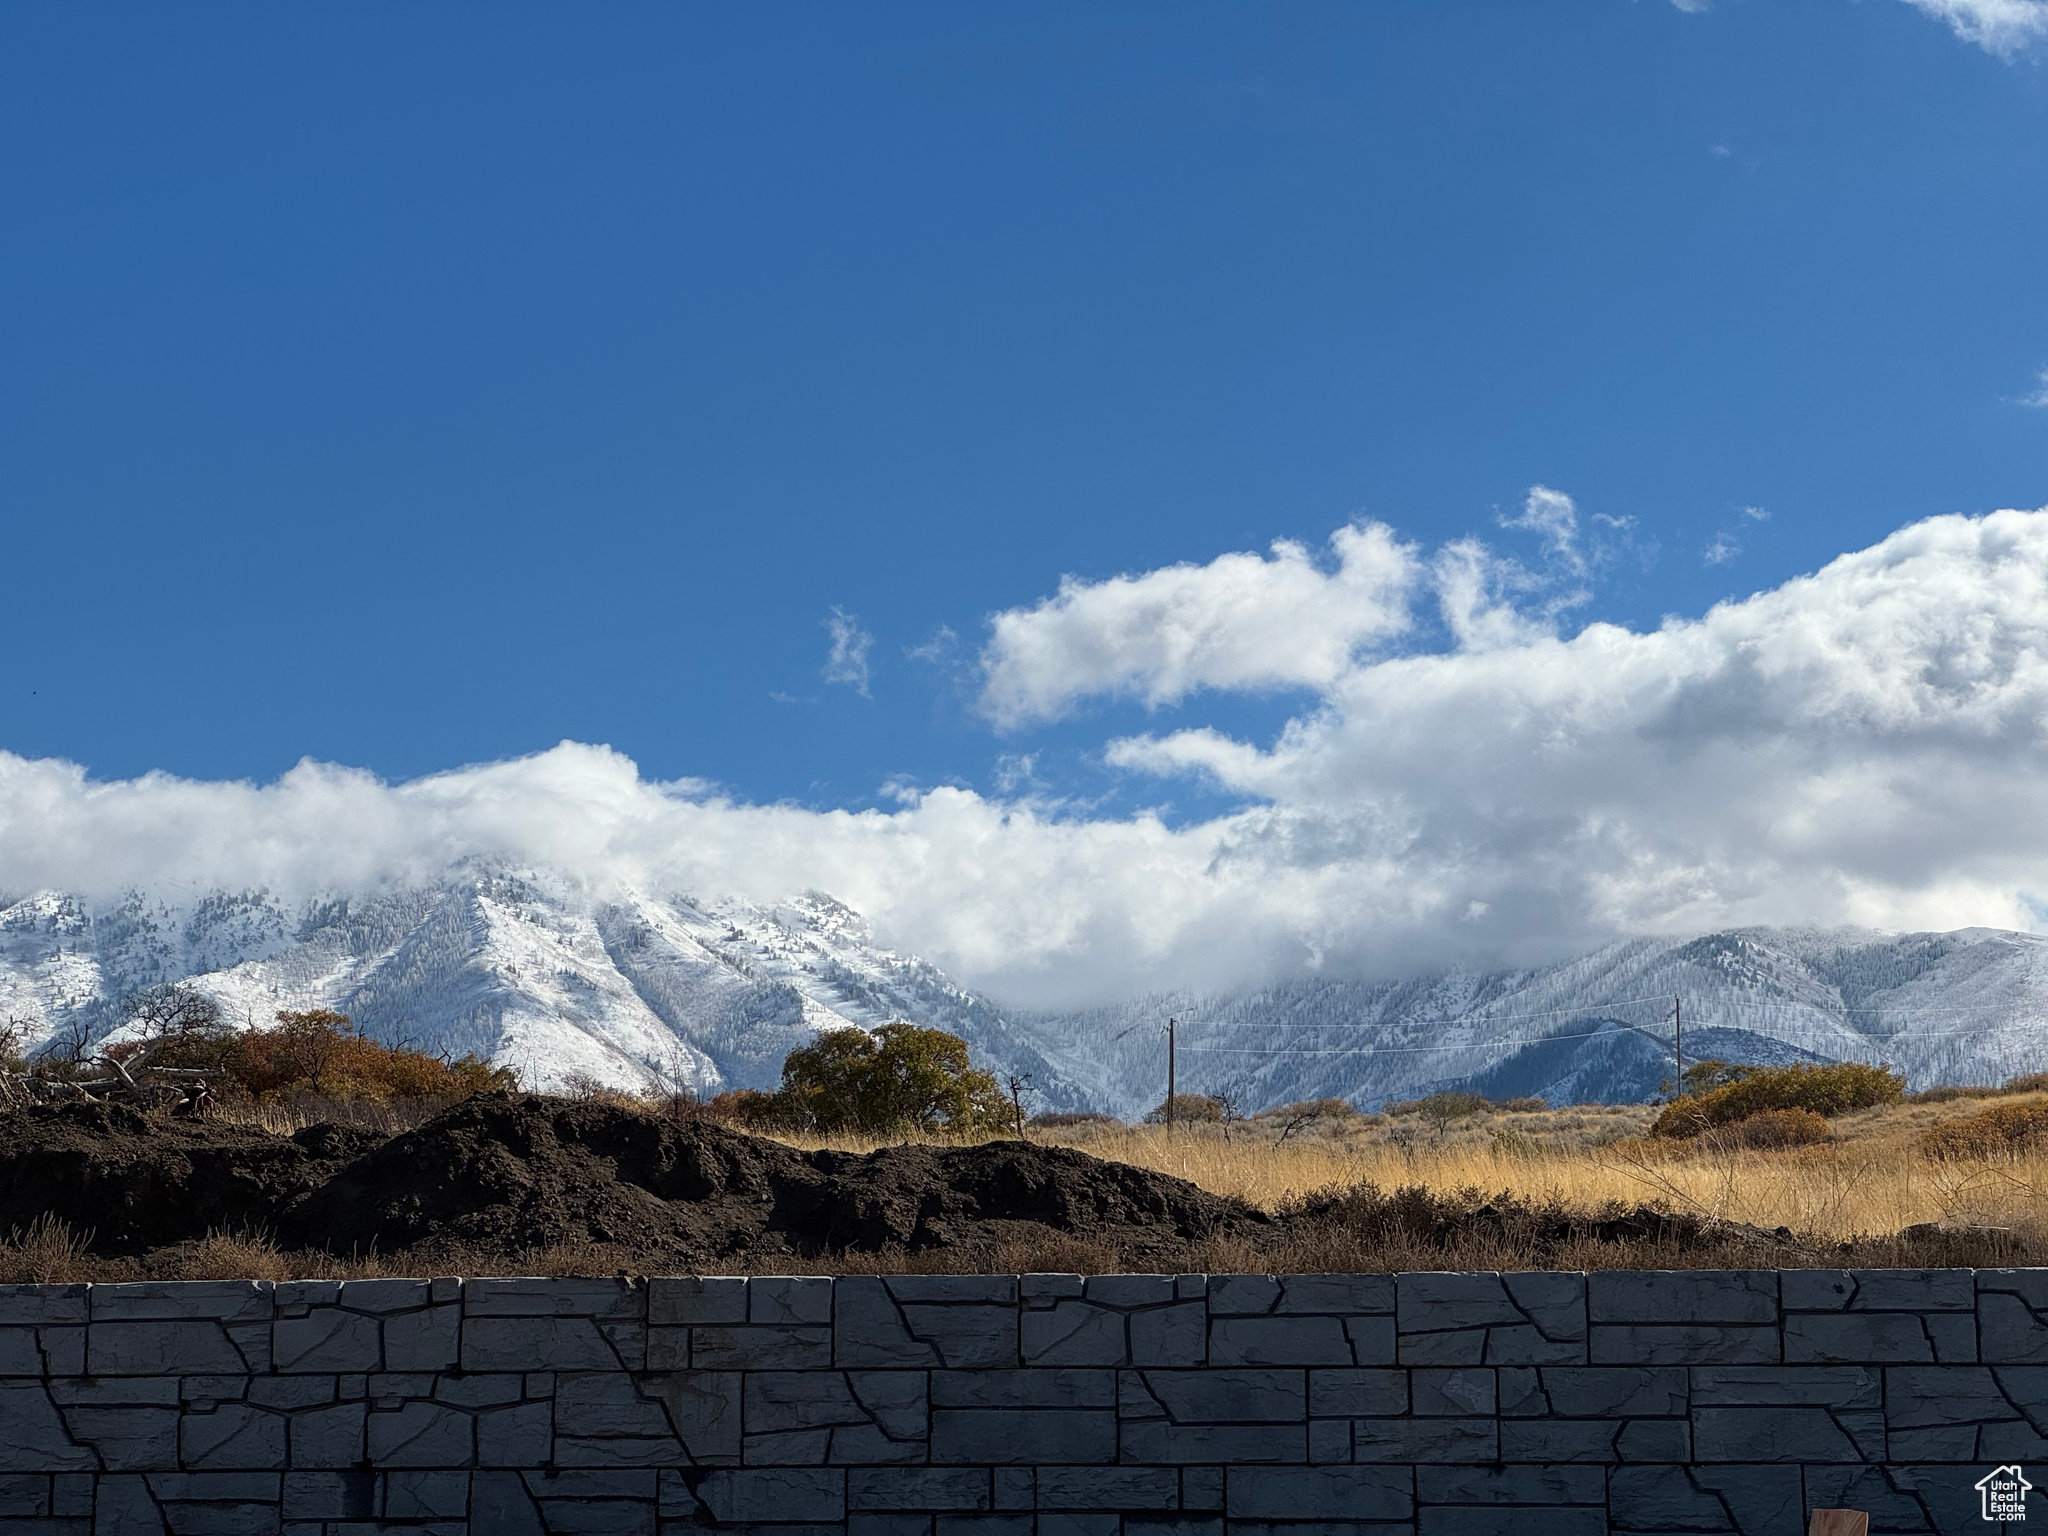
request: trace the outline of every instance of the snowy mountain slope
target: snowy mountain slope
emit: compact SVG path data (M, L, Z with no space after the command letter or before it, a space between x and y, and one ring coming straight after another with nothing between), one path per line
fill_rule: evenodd
M55 892L0 899L0 1011L35 1045L80 1029L97 1036L119 1024L119 1001L137 986L184 980L215 997L238 1024L267 1023L280 1008L331 1007L350 1014L375 1037L510 1064L537 1087L588 1078L625 1087L686 1086L699 1092L776 1083L784 1054L824 1029L906 1019L962 1035L978 1064L1032 1078L1036 1107L1142 1113L1164 1093L1164 1020L1179 1017L1183 1090L1227 1092L1244 1107L1336 1095L1368 1105L1448 1086L1561 1099L1641 1099L1671 1072L1671 998L1683 997L1689 1058L1713 1053L1745 1060L1882 1059L1905 1069L1913 1082L1990 1081L2048 1064L2048 940L1993 930L1889 936L1867 931L1741 930L1682 940L1625 940L1547 967L1368 982L1308 976L1228 995L1163 994L1059 1015L1008 1012L918 958L878 948L860 914L816 892L768 908L732 900L619 892L594 900L575 882L543 872L477 868L423 888L289 905L257 892L128 897L98 906Z
M1311 1097L1343 1095L1366 1105L1450 1086L1577 1097L1641 1098L1671 1073L1672 998L1683 997L1689 1060L1709 1050L1762 1062L1809 1058L1884 1061L1903 1069L1913 1084L1996 1081L2022 1071L2048 1070L2048 939L1994 930L1890 936L1873 932L1749 929L1684 940L1627 940L1545 968L1484 973L1450 972L1393 983L1300 978L1250 992L1209 996L1171 993L1092 1010L1019 1018L1056 1060L1086 1055L1094 1070L1081 1077L1100 1106L1127 1116L1157 1103L1164 1089L1164 1020L1180 1018L1182 1090L1227 1093L1246 1107Z
M561 1086L579 1077L631 1088L682 1086L702 1093L778 1082L783 1055L825 1029L905 1018L961 1034L977 1060L1032 1076L1047 1104L1079 1106L1077 1091L994 1007L923 962L875 947L862 918L828 897L808 894L770 910L735 901L665 900L630 893L594 903L570 882L528 871L478 870L426 889L287 907L261 894L203 894L186 903L132 896L98 910L72 897L42 892L0 906L0 1018L13 1019L32 1047L80 1028L97 1037L119 1025L119 1000L139 986L184 980L217 1000L230 1020L248 1027L269 1022L280 1009L337 1008L377 1038L509 1064L534 1086Z

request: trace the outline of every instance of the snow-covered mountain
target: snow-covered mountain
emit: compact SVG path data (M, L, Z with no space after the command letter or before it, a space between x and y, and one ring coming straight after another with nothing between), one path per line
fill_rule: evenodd
M778 1083L783 1055L824 1029L910 1019L966 1038L975 1058L1032 1076L1046 1104L1079 1106L1073 1087L993 1006L922 961L874 946L859 914L815 892L767 909L736 900L657 899L630 893L593 901L570 883L536 873L488 870L411 891L290 906L262 894L209 894L184 902L134 895L104 908L49 891L0 903L0 1019L13 1020L31 1048L79 1028L97 1037L119 1026L121 1000L139 987L181 981L213 997L233 1023L267 1025L280 1009L336 1008L376 1038L449 1054L473 1053L513 1067L529 1085L558 1088L582 1077L622 1087L682 1086L701 1092Z
M1548 967L1370 982L1311 976L1234 994L1165 994L1059 1015L1005 1010L918 958L877 947L858 913L816 892L768 908L734 900L618 893L595 899L573 882L540 872L480 868L416 890L288 904L261 893L131 897L100 906L55 892L0 897L0 1020L12 1020L33 1046L78 1029L98 1036L119 1024L121 999L142 985L183 981L217 998L231 1021L266 1024L280 1008L330 1007L350 1014L375 1037L510 1064L532 1085L557 1088L582 1077L627 1087L682 1085L703 1092L776 1083L784 1054L824 1029L904 1018L962 1035L978 1063L1033 1079L1037 1107L1142 1113L1164 1092L1166 1018L1178 1018L1182 1091L1226 1092L1247 1109L1294 1099L1341 1095L1367 1106L1449 1085L1562 1100L1647 1098L1672 1074L1672 998L1682 999L1687 1058L1884 1060L1905 1069L1914 1084L1992 1080L2048 1067L2048 939L1994 930L1891 936L1868 931L1740 930L1685 940L1627 940Z

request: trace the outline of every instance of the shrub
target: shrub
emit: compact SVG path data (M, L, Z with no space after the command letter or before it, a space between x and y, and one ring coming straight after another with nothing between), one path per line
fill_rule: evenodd
M1540 1096L1525 1096L1508 1099L1498 1106L1505 1111L1517 1113L1535 1113L1546 1112L1549 1107L1546 1099Z
M1482 1096L1467 1092L1444 1091L1429 1095L1415 1102L1414 1110L1423 1120L1436 1128L1440 1138L1453 1123L1485 1111L1492 1107Z
M971 1067L965 1041L944 1032L893 1020L870 1033L857 1028L835 1028L788 1054L784 1061L781 1090L771 1095L745 1089L713 1101L714 1106L730 1098L733 1117L755 1128L877 1135L997 1128L1012 1123L1014 1108L991 1073Z
M1739 1079L1702 1094L1684 1096L1667 1105L1650 1129L1654 1136L1689 1137L1715 1126L1732 1124L1768 1110L1804 1109L1824 1117L1903 1100L1904 1078L1885 1068L1846 1062L1757 1069Z
M1997 1105L1928 1130L1921 1140L1921 1150L1929 1157L1939 1159L2014 1157L2039 1149L2048 1148L2048 1103Z
M2009 1093L2048 1092L2048 1072L2037 1072L2016 1076L2009 1079L2003 1086L2003 1091Z
M1084 1126L1119 1126L1123 1123L1110 1115L1094 1112L1048 1112L1033 1114L1028 1123L1032 1128L1060 1129Z
M1818 1144L1831 1140L1831 1132L1825 1117L1809 1109L1779 1109L1763 1111L1706 1133L1705 1137L1718 1147L1732 1149L1770 1150Z
M357 1030L347 1015L327 1010L281 1011L273 1028L238 1032L215 1028L194 1028L178 1034L159 1047L153 1059L158 1066L211 1068L255 1100L272 1102L302 1096L379 1101L427 1098L457 1098L518 1087L515 1073L468 1055L452 1062L429 1054L368 1039Z
M1936 1104L1966 1099L1979 1099L1999 1096L2008 1090L1984 1085L1942 1085L1906 1094L1906 1102L1917 1104Z
M1173 1116L1176 1122L1195 1123L1221 1123L1232 1118L1234 1108L1226 1097L1195 1094L1176 1094L1172 1100ZM1167 1103L1163 1101L1144 1117L1147 1124L1163 1124L1167 1117Z

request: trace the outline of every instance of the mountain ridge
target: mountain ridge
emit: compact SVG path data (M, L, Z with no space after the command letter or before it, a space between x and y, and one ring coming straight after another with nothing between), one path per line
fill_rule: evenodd
M0 897L0 1012L33 1048L72 1032L100 1039L120 1025L120 1000L137 987L178 981L208 993L236 1026L263 1025L281 1008L336 1007L377 1038L508 1064L539 1089L592 1081L635 1090L772 1086L786 1052L826 1029L906 1019L962 1035L978 1063L1031 1080L1037 1108L1142 1114L1164 1094L1166 1018L1179 1018L1181 1090L1228 1094L1245 1110L1294 1099L1343 1096L1368 1107L1444 1087L1566 1100L1650 1097L1672 1074L1671 998L1684 999L1688 1059L1712 1053L1749 1061L1886 1060L1915 1083L1994 1080L2048 1064L2048 939L1990 928L1896 935L1861 929L1739 929L1677 938L1627 938L1543 967L1444 971L1383 981L1312 975L1230 992L1157 994L1060 1013L1005 1009L917 956L878 946L860 913L815 890L768 906L726 897L611 891L598 896L557 873L476 866L412 888L284 902L263 892L126 895L100 904L54 890Z

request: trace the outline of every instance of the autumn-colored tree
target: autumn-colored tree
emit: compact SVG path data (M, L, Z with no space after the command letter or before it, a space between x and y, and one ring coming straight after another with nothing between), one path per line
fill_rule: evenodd
M1014 1109L994 1075L971 1066L965 1041L946 1032L893 1021L871 1032L850 1028L823 1032L812 1044L791 1051L784 1062L782 1089L765 1103L749 1103L742 1112L744 1118L822 1132L882 1135L998 1127L1012 1119Z

